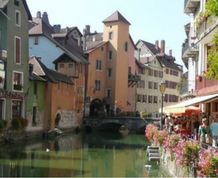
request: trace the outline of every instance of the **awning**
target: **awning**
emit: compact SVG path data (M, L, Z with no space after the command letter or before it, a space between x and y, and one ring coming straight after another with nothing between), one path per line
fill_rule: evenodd
M213 95L208 95L196 97L189 100L184 101L180 103L169 106L164 107L163 110L164 113L184 113L185 111L185 107L188 106L194 105L204 102L213 98L214 100L217 96L218 98L218 94L211 94Z

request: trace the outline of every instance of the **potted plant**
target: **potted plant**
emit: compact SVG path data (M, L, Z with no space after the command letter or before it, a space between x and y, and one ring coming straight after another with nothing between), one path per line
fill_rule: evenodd
M22 90L22 85L20 84L14 84L14 90Z

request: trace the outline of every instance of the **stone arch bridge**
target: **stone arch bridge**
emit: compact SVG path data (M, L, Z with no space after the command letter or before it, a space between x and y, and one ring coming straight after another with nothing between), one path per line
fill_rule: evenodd
M105 118L97 117L86 117L88 118L83 118L83 122L85 126L86 130L97 131L117 131L119 130L121 126L125 126L129 131L131 133L141 133L145 131L145 127L147 124L156 122L160 120L159 118L148 118L144 119L140 117L103 117Z

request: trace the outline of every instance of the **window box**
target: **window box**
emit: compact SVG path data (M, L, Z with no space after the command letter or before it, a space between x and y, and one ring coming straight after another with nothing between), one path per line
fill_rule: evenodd
M14 90L22 90L22 85L20 84L14 84Z

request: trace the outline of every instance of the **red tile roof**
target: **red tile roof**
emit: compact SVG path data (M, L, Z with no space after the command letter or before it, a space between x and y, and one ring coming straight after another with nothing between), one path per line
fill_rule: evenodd
M103 21L103 23L112 22L121 21L130 25L132 25L119 13L121 12L117 11L115 12Z

